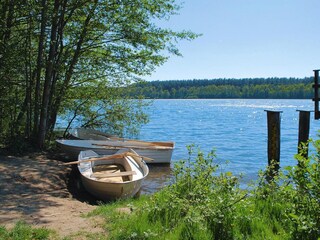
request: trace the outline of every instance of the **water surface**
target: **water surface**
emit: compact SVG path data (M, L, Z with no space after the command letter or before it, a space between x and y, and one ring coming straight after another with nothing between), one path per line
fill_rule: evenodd
M188 157L186 146L193 143L199 146L205 153L215 148L217 156L217 161L222 162L229 161L228 165L224 167L226 171L230 171L236 174L243 173L245 176L241 183L243 187L248 181L257 179L258 171L265 168L267 164L267 113L263 110L271 110L282 111L281 116L281 166L292 165L296 164L294 156L297 152L299 114L296 110L313 110L313 102L310 100L286 100L226 99L222 100L212 99L198 99L194 100L155 100L149 110L150 118L150 122L146 125L142 127L139 138L144 140L173 141L177 144L173 155L172 163ZM162 187L170 176L172 165L170 166L160 166L150 167L150 175L144 185L143 189L143 193L150 193ZM320 125L318 121L314 120L314 116L311 112L310 133L310 137L315 138Z

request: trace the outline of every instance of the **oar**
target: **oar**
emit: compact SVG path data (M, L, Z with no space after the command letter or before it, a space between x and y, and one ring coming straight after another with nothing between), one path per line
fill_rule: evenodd
M113 154L115 155L106 156L106 157L90 158L85 160L77 161L70 162L61 164L62 165L70 165L77 164L83 162L88 162L100 160L107 160L116 159L124 157L124 155L122 154Z
M140 146L122 145L118 145L104 144L92 143L92 145L94 145L102 147L108 149L114 149L125 148L142 149L169 149L169 147L163 146L159 146L150 144L149 146Z
M146 157L134 154L134 153L129 152L125 152L125 153L110 155L110 156L94 158L86 159L87 160L76 161L60 164L61 165L70 165L86 162L90 162L100 160L106 160L117 159L122 158L126 156L133 156L140 157L144 160L149 161L153 161L153 159L151 158Z
M135 157L140 157L144 160L148 161L152 161L155 159L147 157L138 155L139 154L135 154L130 152L126 152L126 154L125 155L134 157L137 156Z
M140 143L147 146L152 146L163 147L167 147L171 148L173 147L173 143L171 142L161 142L151 141L151 142L140 140L124 139L126 142L133 143L138 143L138 144Z

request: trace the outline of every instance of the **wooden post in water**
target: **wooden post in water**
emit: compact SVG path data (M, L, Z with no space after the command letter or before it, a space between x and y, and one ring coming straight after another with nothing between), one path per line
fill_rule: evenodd
M265 110L267 112L267 116L268 138L268 167L269 167L266 178L268 182L272 181L274 178L278 173L280 166L280 113L283 111L273 111Z
M298 110L296 111L299 111L299 126L298 145L298 153L304 148L305 151L302 152L302 156L306 158L308 157L308 144L310 125L310 111Z
M314 70L314 82L313 86L314 90L314 99L313 97L314 104L314 108L315 116L314 114L315 120L318 120L320 118L319 107L319 72L320 70Z

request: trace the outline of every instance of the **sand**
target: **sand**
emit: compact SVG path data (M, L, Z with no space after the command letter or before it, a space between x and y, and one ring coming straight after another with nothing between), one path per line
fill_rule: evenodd
M0 225L10 228L19 220L23 220L28 223L36 227L44 227L52 229L56 231L60 237L70 236L79 232L99 233L104 234L104 230L101 227L103 219L96 217L82 217L87 213L95 209L98 203L87 193L81 188L80 180L76 167L59 165L63 160L58 157L50 157L50 155L42 153L38 153L23 157L5 156L0 156Z

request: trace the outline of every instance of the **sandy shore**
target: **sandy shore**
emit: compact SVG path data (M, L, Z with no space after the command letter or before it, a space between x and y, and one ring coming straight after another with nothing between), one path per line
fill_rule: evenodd
M58 165L64 161L60 157L41 154L34 154L24 157L0 156L0 225L10 228L19 220L23 220L30 224L39 227L46 227L55 230L62 237L74 234L80 231L95 232L104 232L100 227L102 220L97 217L85 218L82 215L91 211L95 208L97 203L88 194L83 192L79 186L79 177L75 168Z

